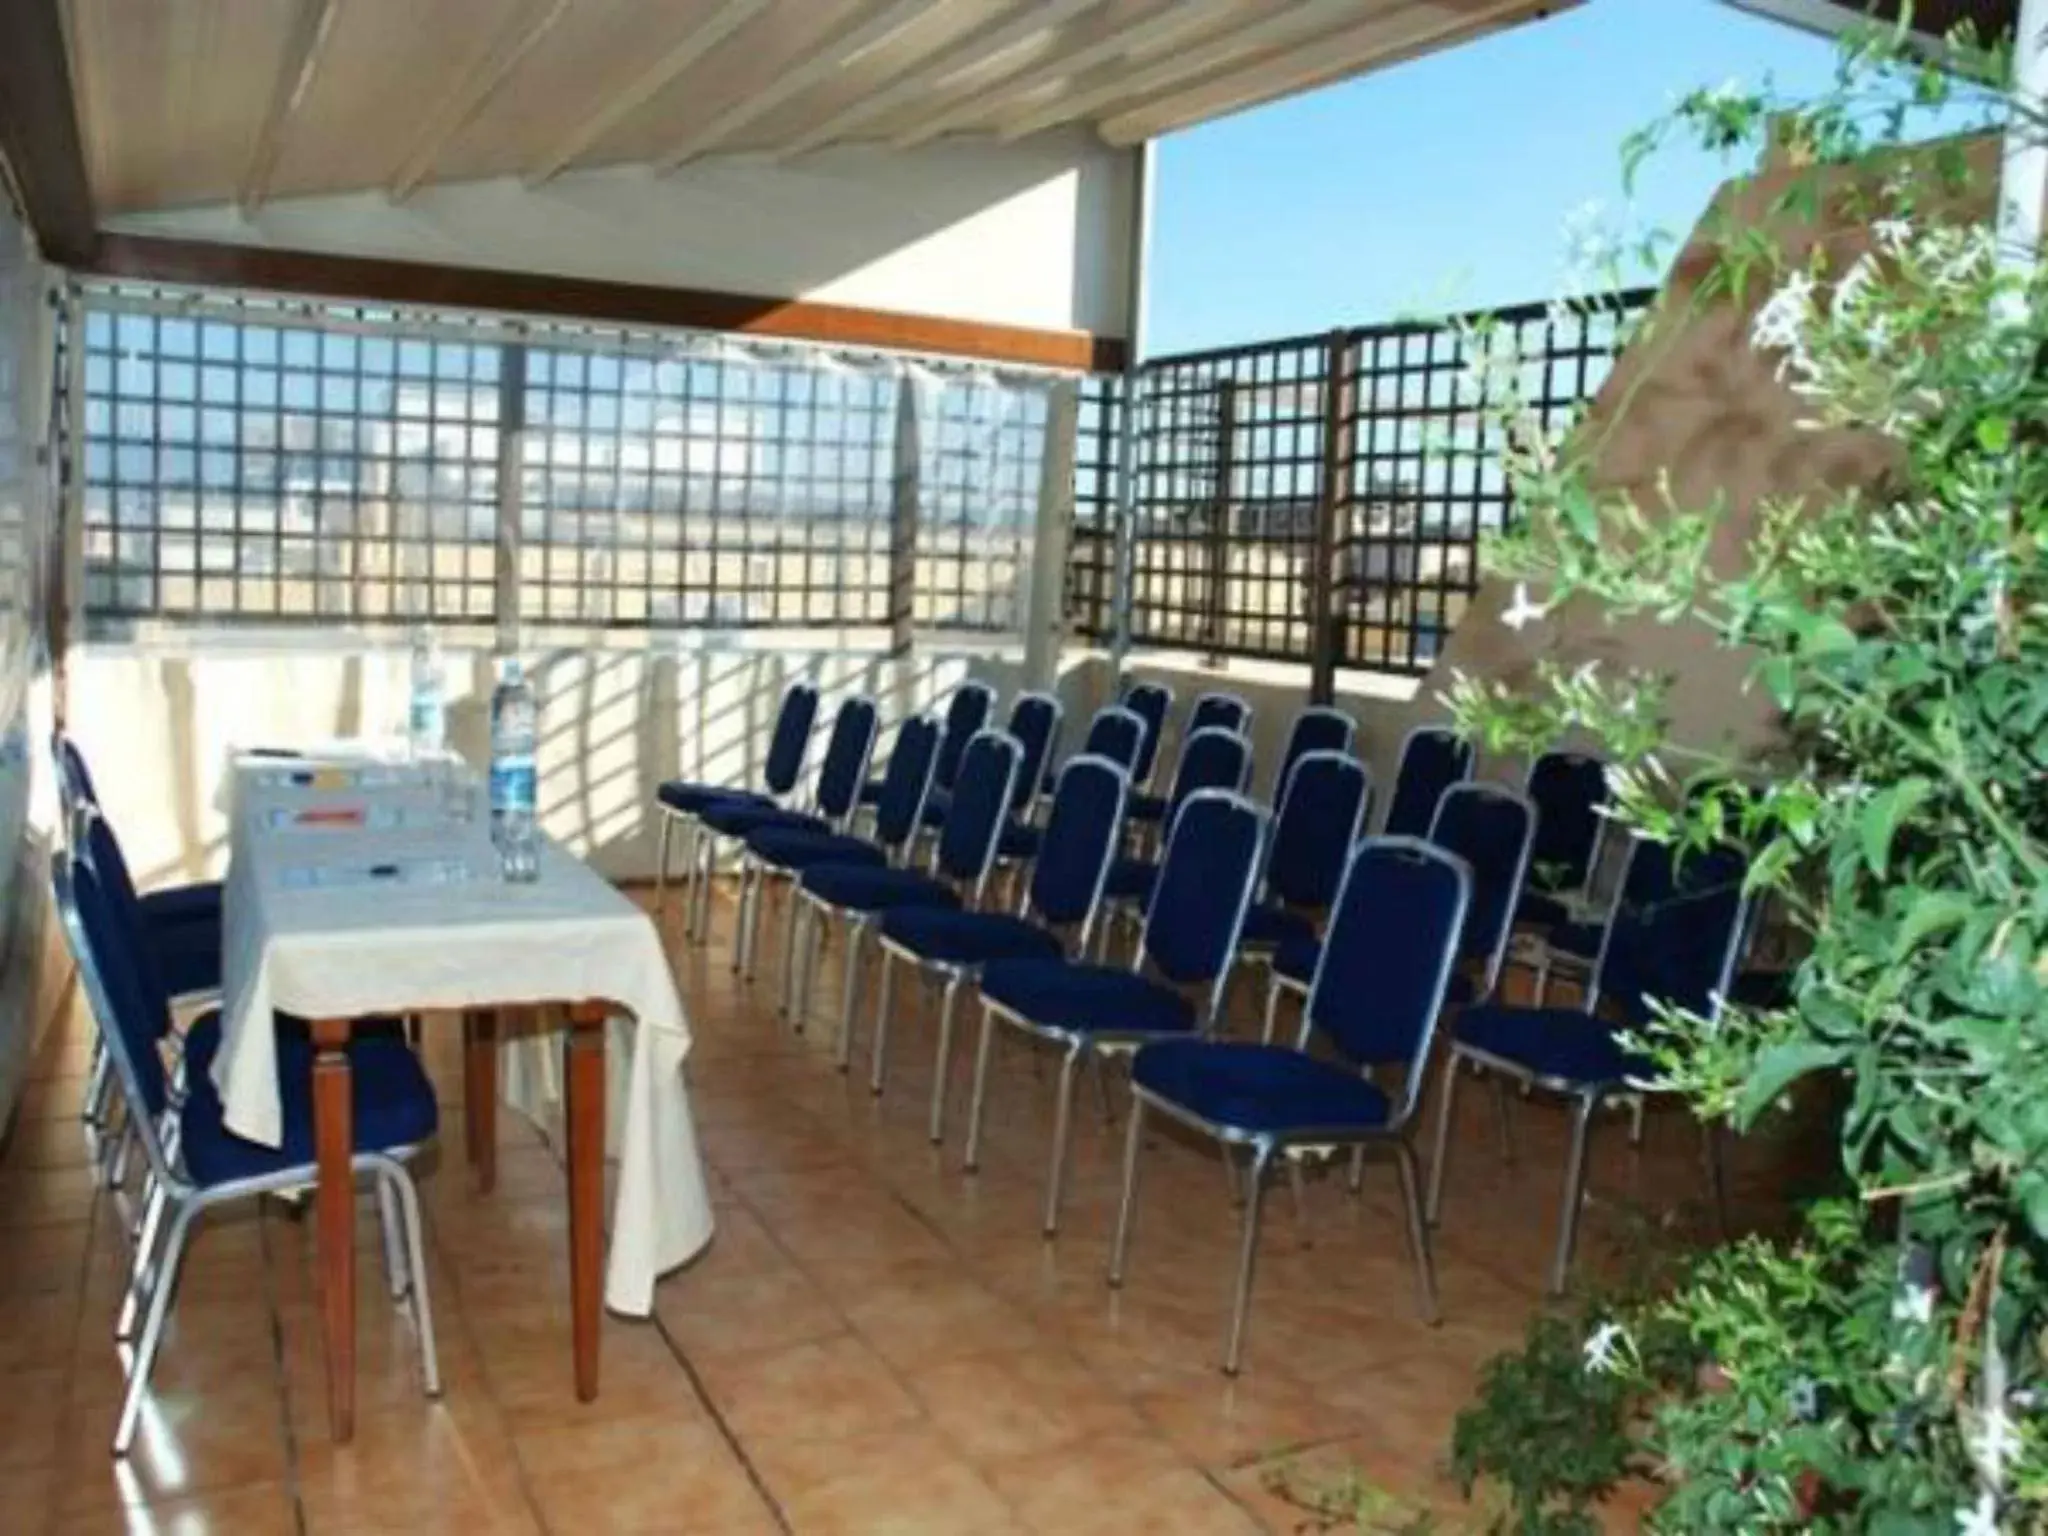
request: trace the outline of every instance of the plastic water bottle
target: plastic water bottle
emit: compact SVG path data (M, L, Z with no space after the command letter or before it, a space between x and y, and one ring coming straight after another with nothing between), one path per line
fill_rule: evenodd
M537 704L517 659L508 657L502 664L500 680L493 693L491 708L492 755L489 780L493 838L499 851L502 876L509 882L531 882L538 877L537 782L536 766Z
M446 746L445 696L441 660L435 635L430 627L422 626L413 633L410 662L410 696L407 737L413 759L418 762L436 758Z

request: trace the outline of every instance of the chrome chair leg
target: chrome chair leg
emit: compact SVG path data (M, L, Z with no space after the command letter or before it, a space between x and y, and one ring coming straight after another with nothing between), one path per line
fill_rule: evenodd
M942 1143L945 1110L952 1059L955 1010L959 990L965 977L957 972L947 978L941 1006L929 1116L928 1137L934 1145Z
M129 1375L113 1443L113 1453L124 1458L130 1450L156 1355L160 1347L166 1315L197 1207L189 1201L181 1205L172 1224Z
M759 878L764 898L778 886L784 886L786 898L783 904L783 932L782 939L779 1012L786 1018L791 1017L794 1001L798 930L798 917L793 887L775 878L772 872L764 868Z
M168 1202L168 1192L160 1182L154 1185L146 1202L140 1229L136 1236L130 1271L129 1283L115 1324L114 1335L117 1342L126 1342L133 1338L137 1316L142 1306L163 1212Z
M990 1009L984 1004L982 1011L976 1048L966 1144L963 1157L963 1170L970 1173L978 1171L988 1077L995 1031L995 1020Z
M849 1072L855 1033L859 993L860 969L864 959L866 930L864 925L849 917L843 919L846 969L842 995L842 1008L837 1045L837 1066L841 1073ZM820 907L812 913L811 920L822 926L828 919L828 913Z
M660 811L661 823L657 847L655 910L657 918L665 913L667 897L668 874L672 835L675 818L665 811Z
M1083 1047L1077 1043L1069 1045L1062 1060L1056 1090L1056 1110L1047 1182L1045 1206L1042 1225L1043 1234L1048 1240L1056 1235L1071 1135L1072 1107L1076 1074L1080 1063Z
M1591 1125L1598 1103L1597 1097L1583 1094L1574 1105L1570 1145L1564 1179L1563 1199L1556 1248L1549 1278L1548 1291L1553 1296L1562 1294L1576 1242L1582 1205L1586 1155Z
M1405 1225L1416 1273L1419 1306L1424 1320L1429 1326L1436 1326L1440 1320L1433 1261L1427 1227L1423 1217L1419 1181L1412 1148L1404 1136L1394 1142L1395 1161L1403 1200Z
M793 1008L793 1026L796 1032L803 1033L810 1016L814 991L821 964L826 929L820 914L809 904L801 901L793 879L789 885L786 905L788 922L793 926L802 922L805 945L803 962L794 980L797 992ZM842 961L851 977L854 961L850 952Z
M114 1143L107 1173L107 1188L118 1189L125 1185L129 1157L137 1138L135 1128L131 1120L124 1118L121 1129Z
M439 1398L442 1389L438 1363L437 1342L425 1270L423 1234L417 1191L408 1171L396 1163L390 1181L397 1198L411 1276L410 1297L421 1357L423 1391L428 1397Z
M760 927L759 890L753 865L742 857L737 877L738 886L732 971L751 981L754 974L754 958Z
M1226 1375L1239 1375L1243 1341L1253 1280L1263 1196L1272 1148L1262 1143L1256 1149L1248 1173L1249 1184L1243 1218L1241 1245L1235 1292L1223 1368Z
M1134 1096L1126 1135L1120 1203L1113 1239L1108 1281L1111 1288L1121 1288L1125 1276L1132 1230L1142 1148L1145 1105L1142 1098Z
M400 1228L401 1219L390 1176L379 1168L375 1184L388 1288L393 1302L403 1302L412 1283L403 1233Z
M1272 1043L1277 1026L1278 1007L1281 988L1277 972L1269 970L1268 981L1262 1024L1261 1043L1267 1045Z
M890 1018L892 1012L895 974L894 955L886 948L881 948L879 961L880 971L878 1004L874 1037L871 1046L870 1092L878 1096L883 1092Z
M1432 1226L1439 1223L1445 1170L1448 1152L1453 1106L1459 1075L1459 1058L1457 1052L1451 1050L1446 1055L1441 1081L1436 1127L1430 1163L1425 1219Z
M90 1056L90 1065L81 1105L81 1118L88 1127L98 1127L103 1121L104 1103L111 1078L110 1058L104 1039L95 1034Z

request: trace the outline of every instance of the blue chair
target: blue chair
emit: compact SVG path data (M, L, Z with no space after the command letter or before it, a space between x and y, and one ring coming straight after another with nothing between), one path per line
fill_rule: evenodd
M665 911L672 834L680 823L690 838L685 851L687 930L695 930L705 918L698 905L708 906L708 861L699 845L697 816L705 807L729 801L779 805L794 793L799 782L819 706L819 689L813 681L802 678L790 684L782 696L762 769L763 792L722 785L679 780L664 781L656 790L656 806L662 820L657 856L656 913Z
M113 1440L114 1455L128 1454L195 1219L229 1201L305 1187L317 1180L313 1117L312 1052L287 1048L279 1052L279 1088L284 1130L281 1147L269 1148L238 1138L225 1128L223 1107L204 1071L188 1074L182 1095L174 1089L158 1046L168 1027L168 1003L135 950L119 897L89 861L58 854L51 867L54 898L91 1012L103 1038L148 1169L147 1192L131 1267L130 1289L116 1333L124 1338L144 1297L146 1310ZM404 1162L437 1132L438 1108L431 1084L402 1039L364 1040L352 1047L354 1173L375 1176L394 1299L409 1299L420 1341L424 1390L438 1397L440 1386L416 1189ZM160 1249L157 1240L167 1215L170 1223Z
M1020 694L1012 705L1005 731L1021 748L1020 776L1013 790L1010 814L1025 820L1045 769L1056 750L1064 708L1053 695L1037 691ZM927 802L923 819L926 827L935 832L943 826L950 807L950 796L933 795Z
M1440 799L1427 841L1462 860L1471 878L1471 898L1459 947L1459 967L1452 979L1447 1001L1460 1008L1493 1002L1507 955L1516 908L1524 892L1539 816L1524 794L1494 783L1468 782L1455 785Z
M1129 968L1054 959L1008 959L984 965L980 986L983 1008L966 1156L968 1170L977 1168L993 1028L1001 1024L1063 1051L1043 1224L1048 1238L1056 1232L1070 1132L1074 1079L1082 1061L1129 1053L1154 1040L1209 1034L1218 1021L1242 925L1262 860L1268 825L1264 811L1233 790L1208 789L1191 794L1172 825L1163 864L1149 902L1136 954Z
M808 938L801 974L806 980L796 1006L806 1010L826 921L839 918L846 934L845 963L848 969L837 1052L840 1071L849 1068L853 1045L859 967L866 938L886 913L910 906L976 906L983 900L1000 830L1010 802L1023 749L1004 731L983 731L968 744L956 783L953 811L939 835L929 871L903 867L827 863L808 866L798 875L792 921L803 921ZM876 1065L881 1064L880 1037L886 1030L891 1004L892 970L884 954L880 990ZM871 1089L881 1092L879 1069L871 1075Z
M164 917L164 908L136 892L127 862L109 822L93 807L86 808L75 825L79 847L124 905L137 912L143 953L138 961L149 967L160 991L176 1005L218 995L222 979L222 914L217 902L208 911L197 906L182 916Z
M201 881L160 888L137 896L150 929L163 931L169 939L169 930L191 922L208 928L218 937L224 887L220 881ZM94 779L80 748L63 732L54 732L52 742L62 812L67 836L75 842L82 834L82 821L88 815L104 818ZM120 875L134 889L124 862ZM215 990L217 980L201 990Z
M1421 837L1427 834L1442 794L1454 784L1469 779L1473 765L1472 747L1447 727L1423 726L1412 729L1404 741L1393 790L1381 830L1384 835Z
M1166 720L1175 697L1172 688L1163 683L1139 681L1129 685L1120 699L1121 706L1132 711L1145 723L1145 733L1133 771L1132 782L1133 790L1142 790L1150 783L1156 768Z
M1307 706L1297 714L1289 732L1274 783L1283 796L1295 765L1301 757L1312 751L1327 751L1350 755L1355 751L1356 723L1348 713L1330 706Z
M969 679L957 685L949 697L930 786L944 800L950 793L956 780L961 759L968 741L986 727L994 706L995 692L990 686ZM861 791L861 804L865 807L877 805L884 791L885 780L883 776L870 779Z
M1269 971L1263 1038L1272 1039L1279 995L1290 987L1305 995L1314 964L1320 921L1334 900L1352 852L1369 817L1371 796L1370 772L1356 759L1339 751L1317 750L1302 754L1283 786L1264 876L1262 897L1248 913L1241 948L1251 957L1267 960ZM1298 975L1271 968L1284 947L1291 958L1306 952L1309 961Z
M1192 796L1207 790L1222 790L1243 795L1252 773L1251 746L1244 736L1214 727L1192 735L1181 754L1171 794L1167 799L1133 794L1128 811L1129 821L1157 829L1162 823L1169 831ZM1114 914L1134 919L1141 911L1157 877L1159 866L1155 859L1134 853L1117 859L1110 870L1106 890Z
M748 835L743 858L751 869L768 878L793 879L807 868L828 865L899 866L908 859L926 797L931 793L943 740L941 726L928 715L907 720L900 728L882 782L883 793L876 807L873 839L803 825L777 824L761 827ZM794 995L791 946L797 925L786 923L780 1007L785 1016L792 1016L799 1031L807 1015L808 995L800 1006ZM808 972L803 979L807 995L810 981Z
M1229 1167L1246 1148L1250 1161L1236 1283L1223 1366L1231 1376L1239 1371L1267 1174L1276 1158L1330 1157L1377 1147L1391 1151L1397 1168L1423 1315L1432 1326L1438 1319L1434 1279L1409 1128L1414 1117L1470 897L1470 880L1461 860L1414 839L1382 837L1359 845L1345 873L1296 1046L1182 1039L1146 1045L1132 1065L1133 1106L1126 1136L1123 1189L1109 1273L1111 1287L1120 1287L1125 1277L1147 1112L1153 1110L1216 1141ZM1381 1087L1373 1073L1398 1070L1398 1087ZM1311 1040L1327 1045L1334 1059L1308 1054Z
M858 806L859 791L866 778L878 731L879 713L873 698L855 695L839 705L806 811L746 801L727 801L700 808L698 823L705 839L728 838L742 842L768 829L835 835L846 834ZM739 869L739 901L733 969L752 980L760 919L762 888L770 872L758 858L750 858L743 845ZM791 935L785 928L786 954Z
M1535 970L1537 1001L1546 1001L1552 976L1561 972L1572 979L1583 979L1597 956L1603 924L1585 920L1601 858L1607 820L1603 813L1611 799L1604 762L1599 758L1575 752L1553 750L1538 757L1531 766L1525 788L1539 815L1530 885L1517 911L1516 922L1531 930L1523 946L1523 958Z
M916 965L951 989L978 976L981 967L993 961L1017 958L1060 958L1066 951L1063 935L1072 935L1072 953L1084 956L1100 902L1103 883L1120 834L1128 782L1124 766L1083 754L1061 770L1040 852L1018 914L937 907L903 908L883 915L879 940L884 953ZM942 1028L938 1043L928 1132L934 1144L942 1140L946 1089L951 1061L950 1028ZM883 1050L879 1033L875 1051Z
M1222 729L1249 736L1254 713L1249 703L1239 694L1217 691L1198 694L1192 702L1184 734L1184 740L1205 729Z
M1097 756L1114 763L1129 774L1134 768L1146 728L1143 719L1121 705L1107 705L1096 712L1077 755ZM1049 796L1054 792L1059 769L1049 766L1041 782L1043 792ZM1035 838L1030 847L1035 852Z
M1637 1107L1654 1066L1628 1049L1619 1032L1651 1021L1657 1003L1715 1019L1730 988L1747 933L1750 903L1742 890L1747 866L1739 851L1720 848L1688 854L1637 838L1582 1008L1516 1007L1492 1004L1467 1009L1457 1020L1443 1075L1428 1208L1431 1223L1439 1217L1454 1093L1462 1065L1493 1073L1505 1130L1509 1108L1508 1081L1570 1099L1574 1113L1555 1252L1547 1283L1552 1294L1562 1293L1575 1244L1592 1116L1605 1101L1624 1098Z

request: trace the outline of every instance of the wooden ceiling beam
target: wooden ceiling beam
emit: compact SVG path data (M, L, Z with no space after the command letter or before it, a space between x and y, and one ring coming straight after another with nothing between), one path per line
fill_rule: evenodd
M68 265L90 264L96 249L96 218L73 92L59 0L12 0L0 5L0 156L40 250L49 261Z
M254 211L268 195L269 185L289 123L309 93L317 76L342 0L298 0L294 23L261 126L237 188L236 202L245 214Z
M552 180L600 142L610 132L668 88L679 77L766 8L770 0L727 0L619 89L607 93L601 103L526 172L525 180L530 187Z
M846 139L853 131L931 92L946 93L951 85L970 82L985 83L1006 60L1016 60L1018 69L1029 45L1083 12L1103 4L1105 0L1033 0L1020 11L997 20L885 86L850 102L802 133L778 153L785 157L798 156Z
M723 145L735 131L757 120L884 44L925 18L933 9L936 0L895 0L824 40L801 60L697 126L653 163L656 171L665 174Z
M1287 50L1120 111L1099 125L1102 138L1116 146L1135 144L1196 122L1205 121L1298 91L1313 88L1370 69L1385 67L1465 39L1565 10L1580 0L1417 0L1360 24L1334 31Z
M387 183L387 194L396 202L408 198L431 174L439 158L456 135L470 123L570 9L571 0L526 0L474 60L456 87L433 107L413 144Z

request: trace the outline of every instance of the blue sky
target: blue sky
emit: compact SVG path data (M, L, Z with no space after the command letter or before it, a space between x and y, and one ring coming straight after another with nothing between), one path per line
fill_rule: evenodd
M1682 92L1736 78L1798 92L1825 86L1836 58L1830 42L1709 0L1588 0L1575 9L1465 46L1173 136L1158 147L1146 352L1154 355L1385 319L1544 298L1557 291L1566 263L1566 225L1576 211L1598 201L1610 216L1623 214L1618 148L1626 133L1661 115ZM1630 217L1684 236L1731 167L1703 153L1673 149L1650 163Z

